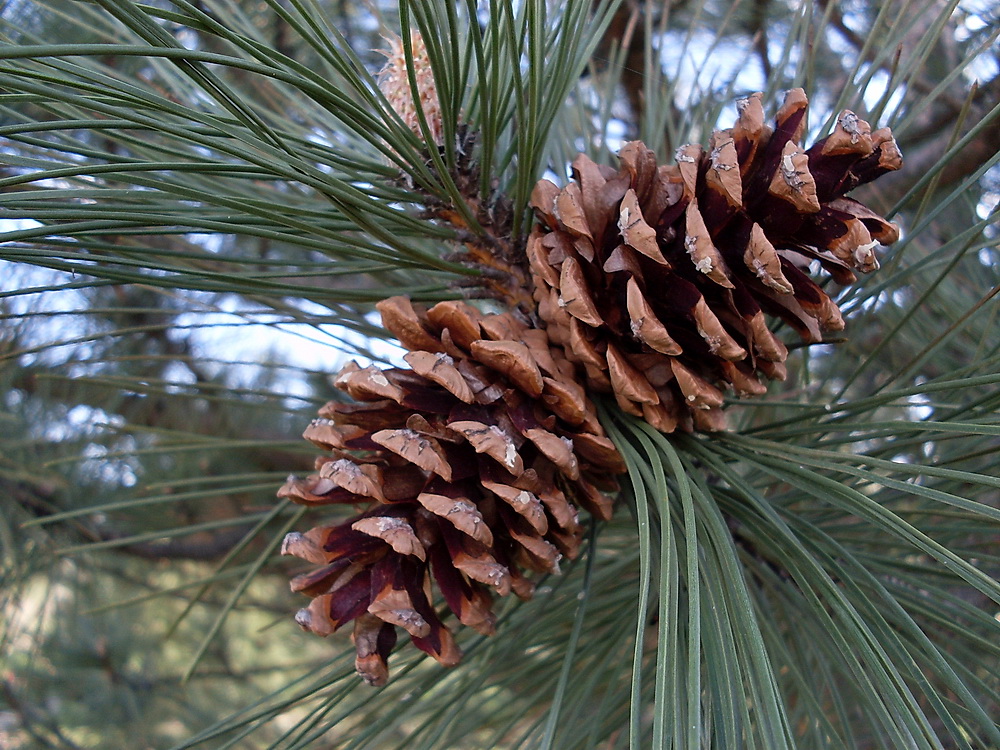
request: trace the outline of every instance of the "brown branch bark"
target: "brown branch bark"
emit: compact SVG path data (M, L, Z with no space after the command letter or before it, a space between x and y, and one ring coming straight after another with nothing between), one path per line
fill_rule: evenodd
M623 67L621 73L620 81L635 122L640 119L644 110L644 98L643 93L645 62L645 53L647 42L640 4L637 0L625 0L619 7L612 19L594 54L595 60L607 64L617 46L625 50Z

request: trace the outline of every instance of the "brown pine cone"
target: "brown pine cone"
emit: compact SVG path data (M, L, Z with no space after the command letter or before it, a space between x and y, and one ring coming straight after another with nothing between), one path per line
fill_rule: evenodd
M414 644L446 665L456 664L462 655L434 605L434 586L459 622L487 635L494 631L493 594L531 597L533 587L520 568L542 573L558 573L560 557L576 557L582 539L577 506L604 520L612 514L607 492L617 489L613 476L625 470L623 461L597 421L594 408L575 379L576 368L550 346L544 331L530 328L509 313L485 315L463 302L443 302L424 312L399 296L379 304L384 324L410 352L404 357L412 370L345 367L334 380L356 403L329 402L305 432L306 438L330 453L317 460L317 473L305 479L290 478L278 495L305 505L348 504L368 507L347 521L287 535L282 551L320 566L293 579L292 588L314 598L295 618L306 629L325 636L353 619L358 672L371 684L382 685L388 678L387 657L396 640L396 626L408 632Z
M567 357L585 367L589 388L614 394L622 410L644 418L661 431L724 428L723 393L730 388L739 396L765 393L760 376L784 380L787 349L768 328L764 313L782 318L807 342L821 342L823 332L843 329L839 307L805 274L814 259L841 285L856 281L853 271L870 272L878 267L874 247L898 240L898 229L860 203L842 196L850 190L902 165L900 155L889 129L875 130L849 110L840 115L835 132L804 151L797 145L805 128L806 97L800 88L788 92L772 130L764 125L760 93L739 102L739 118L733 129L714 132L707 152L695 144L679 149L676 165L657 167L653 153L640 142L631 142L621 150L619 171L599 166L581 154L573 164L573 180L563 190L544 179L537 184L531 199L539 220L527 244L539 313L552 340L563 346Z

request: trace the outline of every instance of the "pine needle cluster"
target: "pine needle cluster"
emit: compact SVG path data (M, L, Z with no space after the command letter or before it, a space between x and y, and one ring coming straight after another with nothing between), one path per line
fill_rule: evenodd
M992 8L937 2L842 3L432 2L356 5L315 0L24 0L0 4L0 426L0 602L0 744L17 747L336 748L1000 748L1000 479L1000 327L998 24Z

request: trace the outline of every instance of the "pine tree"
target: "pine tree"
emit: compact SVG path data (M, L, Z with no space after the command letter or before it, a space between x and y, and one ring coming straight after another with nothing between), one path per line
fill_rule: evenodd
M366 9L318 0L19 1L0 6L0 228L3 412L0 463L4 664L0 740L12 747L459 747L1000 748L998 511L997 159L1000 90L993 11L949 4L634 2L410 3Z

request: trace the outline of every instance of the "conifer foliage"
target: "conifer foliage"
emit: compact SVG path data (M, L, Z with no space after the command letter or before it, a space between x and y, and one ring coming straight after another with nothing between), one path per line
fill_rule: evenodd
M545 748L741 748L759 750L1000 748L1000 590L998 242L1000 83L992 9L971 3L578 0L505 2L274 0L20 0L0 4L0 525L0 746L16 748Z

